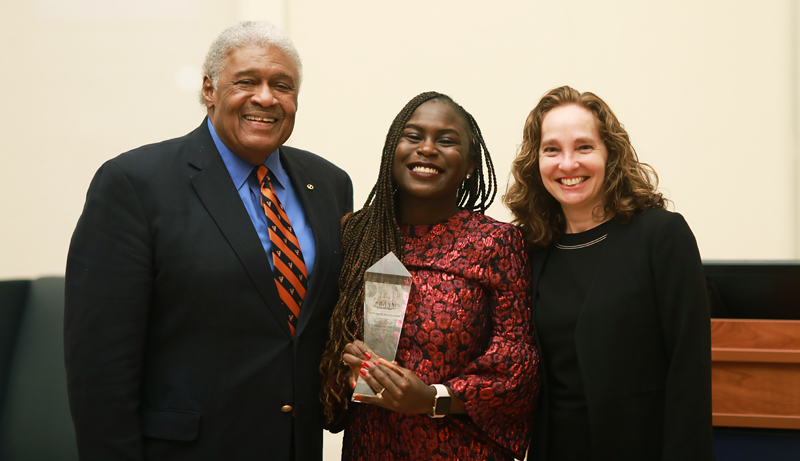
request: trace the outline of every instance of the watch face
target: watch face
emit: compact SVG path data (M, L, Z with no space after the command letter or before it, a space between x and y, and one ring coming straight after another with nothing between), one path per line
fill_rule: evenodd
M437 399L436 412L437 415L445 415L449 414L450 410L451 403L451 399L450 395L445 397L440 397Z
M434 406L431 413L427 414L433 418L440 418L449 414L451 405L451 396L446 386L439 384L434 384L433 386L437 392L434 401Z

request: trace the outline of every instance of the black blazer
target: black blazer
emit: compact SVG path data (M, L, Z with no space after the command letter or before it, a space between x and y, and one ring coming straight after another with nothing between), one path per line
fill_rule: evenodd
M267 256L204 121L196 130L183 137L135 149L105 163L90 184L84 209L71 241L66 270L65 343L69 398L82 459L289 460L293 424L297 460L321 460L323 414L319 399L319 362L328 334L328 321L338 296L338 277L341 267L340 218L352 208L352 184L346 172L310 152L281 146L282 161L302 202L314 234L316 260L294 339L290 335ZM284 405L291 405L294 411L282 412Z
M701 261L694 236L681 215L660 209L653 209L637 214L629 225L622 225L615 220L604 244L596 275L576 325L575 342L589 413L592 460L634 461L649 460L711 460L712 454L710 327L709 308ZM529 455L531 459L545 460L547 433L547 384L545 379L542 404L534 418L534 435ZM547 259L549 247L531 254L534 283L533 310L535 306L536 284Z

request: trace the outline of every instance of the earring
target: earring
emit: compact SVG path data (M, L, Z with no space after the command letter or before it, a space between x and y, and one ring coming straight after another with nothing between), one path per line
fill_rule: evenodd
M471 173L467 173L466 175L466 179L470 179L471 177Z

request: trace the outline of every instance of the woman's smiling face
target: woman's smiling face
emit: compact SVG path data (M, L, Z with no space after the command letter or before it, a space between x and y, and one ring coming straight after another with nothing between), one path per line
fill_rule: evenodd
M576 214L591 213L596 207L606 204L603 189L608 152L601 138L593 115L588 109L576 104L569 104L554 108L547 113L542 121L539 155L539 167L543 183L548 192L559 202L568 220Z
M420 105L405 125L394 155L394 177L397 184L401 206L415 206L436 207L450 213L448 217L458 212L456 195L460 185L474 166L469 150L470 141L463 118L448 103L433 99Z

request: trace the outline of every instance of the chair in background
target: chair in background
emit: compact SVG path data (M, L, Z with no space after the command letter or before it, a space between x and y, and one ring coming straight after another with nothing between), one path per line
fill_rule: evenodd
M63 339L64 277L48 277L32 280L0 281L0 461L65 461L78 460L74 430L69 410L64 362Z

